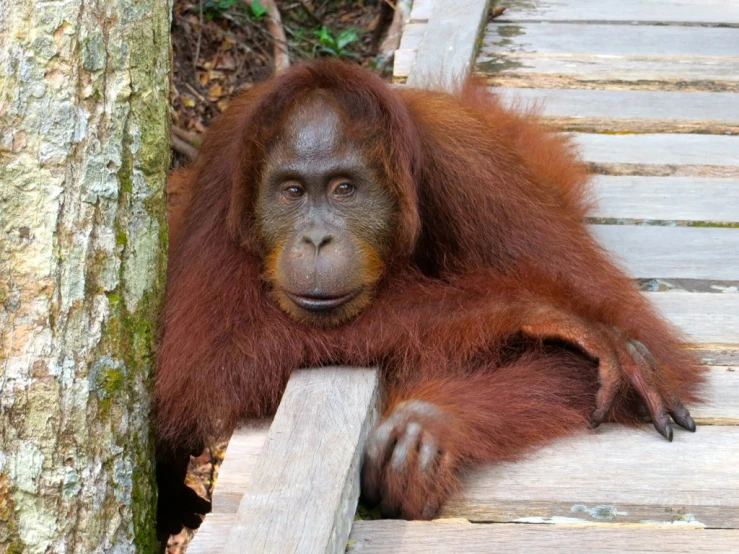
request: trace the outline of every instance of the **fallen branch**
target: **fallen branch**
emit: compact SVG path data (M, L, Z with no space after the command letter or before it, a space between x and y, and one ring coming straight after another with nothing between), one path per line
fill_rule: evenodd
M267 10L266 26L268 32L273 40L273 48L274 70L276 74L290 67L290 62L287 47L287 42L280 13L274 1L275 0L260 0L260 4ZM251 7L251 0L243 0L246 5Z
M200 136L196 133L192 133L174 125L172 127L172 134L176 136L180 139L185 141L190 144L193 148L199 149L202 140Z
M197 156L198 150L190 144L184 140L180 138L173 133L171 139L172 144L172 148L177 152L185 156L190 160L194 160Z

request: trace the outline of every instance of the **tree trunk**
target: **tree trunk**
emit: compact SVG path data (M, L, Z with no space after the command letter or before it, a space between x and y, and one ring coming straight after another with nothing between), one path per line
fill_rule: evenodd
M0 0L0 552L42 553L152 552L156 547L154 516L153 444L150 419L152 363L157 314L164 282L166 243L164 186L169 159L170 0Z

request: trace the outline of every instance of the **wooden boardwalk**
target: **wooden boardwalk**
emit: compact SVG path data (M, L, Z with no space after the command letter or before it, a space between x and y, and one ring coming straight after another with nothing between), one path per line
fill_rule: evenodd
M359 553L536 552L739 552L739 80L739 2L732 0L507 0L504 15L486 23L487 3L479 0L416 0L395 61L395 80L420 85L436 70L445 74L433 84L443 86L472 63L482 28L482 45L473 67L508 101L544 102L543 117L557 129L573 132L593 170L598 204L590 222L594 233L640 283L645 293L688 337L711 372L706 403L692 410L700 427L695 435L678 431L669 444L650 429L632 430L607 425L593 433L557 442L522 461L468 472L460 492L433 522L354 521L346 550ZM337 454L328 442L323 450L302 441L296 427L309 428L295 402L308 393L341 412L348 435L330 438L359 445L372 419L376 383L367 372L357 395L337 409L329 387L302 385L289 406L283 404L270 431L267 422L239 429L233 437L214 492L214 507L188 552L223 552L232 532L228 552L341 552L356 500L356 447ZM255 539L254 529L232 533L235 523L261 518L268 529ZM301 540L289 538L297 527L308 537ZM290 436L292 448L276 458ZM307 516L299 510L318 511L321 517ZM285 547L274 550L275 533ZM249 486L252 471L258 482Z

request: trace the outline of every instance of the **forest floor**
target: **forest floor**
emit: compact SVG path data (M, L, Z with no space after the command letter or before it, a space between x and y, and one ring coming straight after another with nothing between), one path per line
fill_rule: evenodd
M192 153L186 148L177 148L182 140L196 148L210 121L224 110L233 96L270 77L274 70L274 53L283 49L270 32L271 21L267 11L267 0L175 0L172 27L173 61L172 105L175 142L174 167L184 165ZM322 56L332 56L355 62L390 78L392 60L379 60L377 53L381 38L394 13L383 0L275 0L280 14L290 63Z
M275 67L275 54L284 50L270 31L269 5L266 0L175 0L172 25L173 77L171 98L173 125L173 167L185 166L196 154L202 138L212 119L225 110L231 98L272 75ZM275 4L280 13L290 63L322 56L333 56L358 63L389 79L393 61L378 57L378 47L393 14L383 0L276 0ZM201 456L191 459L187 483L204 497L210 498L227 442L209 447ZM167 554L183 554L194 534L186 529L178 535L171 537L167 547Z

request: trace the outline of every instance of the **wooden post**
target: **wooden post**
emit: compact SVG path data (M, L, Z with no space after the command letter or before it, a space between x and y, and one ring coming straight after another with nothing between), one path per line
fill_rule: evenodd
M324 554L344 553L358 501L360 470L365 441L377 417L379 394L379 373L378 369L329 367L297 371L290 380L251 478L249 487L239 506L236 522L229 535L225 552L229 554L252 552Z

